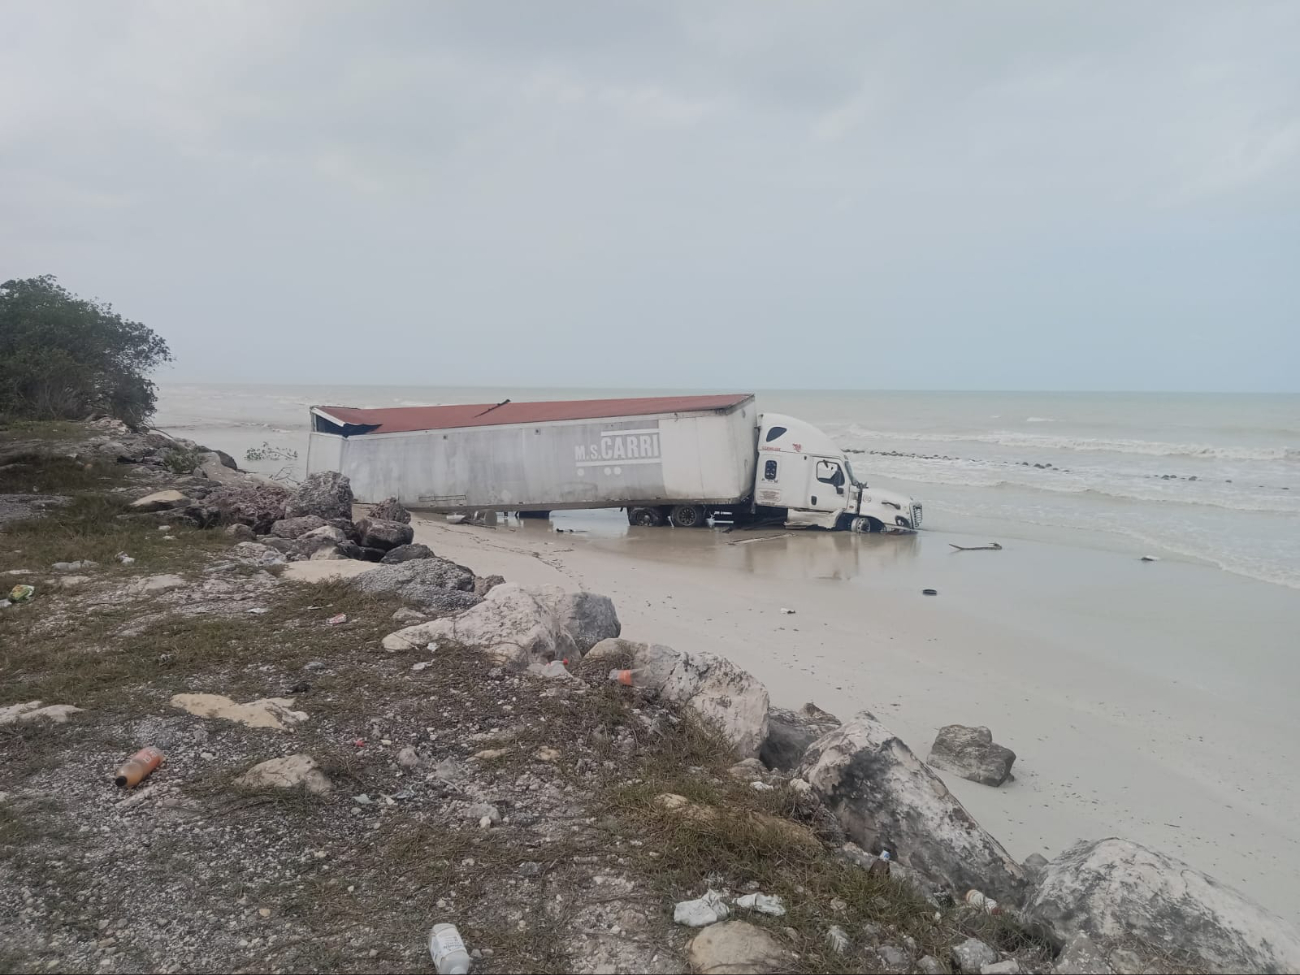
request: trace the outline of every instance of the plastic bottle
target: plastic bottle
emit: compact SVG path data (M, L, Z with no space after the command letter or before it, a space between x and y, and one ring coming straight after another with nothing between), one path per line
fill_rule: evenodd
M163 763L164 755L157 748L147 747L140 750L118 769L115 780L118 787L132 788L149 775Z
M440 923L433 926L429 938L429 947L432 959L439 975L468 975L471 967L471 960L463 941L455 925L448 923Z
M654 691L660 689L665 679L652 668L637 668L635 669L614 669L609 672L609 680L614 683L629 687L645 689Z
M891 854L886 850L882 850L877 859L873 861L868 869L869 875L889 876L890 870Z

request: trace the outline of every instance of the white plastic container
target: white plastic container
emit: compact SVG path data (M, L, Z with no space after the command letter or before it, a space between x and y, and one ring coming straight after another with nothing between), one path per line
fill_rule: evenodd
M439 975L468 975L472 963L463 941L455 925L448 923L439 923L432 928L429 938L429 947L432 959Z

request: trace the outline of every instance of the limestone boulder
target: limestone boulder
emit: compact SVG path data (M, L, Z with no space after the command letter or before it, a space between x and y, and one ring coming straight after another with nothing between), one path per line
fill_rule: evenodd
M241 704L223 695L197 693L174 695L170 700L171 706L198 716L232 721L253 728L265 728L279 730L287 730L297 724L307 720L307 713L291 710L293 698L274 698L260 699Z
M129 506L132 511L145 513L169 510L192 503L188 497L179 491L175 490L167 490L152 493L133 502Z
M436 640L454 641L479 650L497 663L527 667L530 663L566 659L576 662L603 635L617 635L621 628L609 598L590 593L571 593L557 587L546 586L530 588L505 583L491 590L477 605L453 618L441 619L393 633L384 639L384 647L399 649ZM433 560L424 560L390 568L424 565ZM467 583L471 589L474 583L472 572ZM373 573L364 573L359 580Z
M394 497L390 497L370 508L368 517L373 520L380 520L397 522L403 524L409 524L411 520L411 513Z
M283 519L274 522L270 529L270 534L276 537L291 539L296 539L316 529L327 526L326 520L316 515L307 515L303 516Z
M985 727L970 727L954 724L941 728L933 744L927 762L934 768L954 773L969 780L992 786L1000 786L1011 777L1011 768L1017 757L1013 751L993 742L990 730Z
M326 521L336 519L351 520L354 500L349 478L336 472L319 472L308 476L286 501L284 517L293 518L314 514Z
M763 929L743 921L728 921L707 926L687 944L687 956L691 970L702 975L767 975L791 970L793 959L773 936Z
M1023 870L994 837L980 826L931 769L873 715L864 712L812 744L795 774L809 783L852 840L870 852L889 851L893 859L929 883L950 889L959 898L972 887L1009 905L1022 903L1027 881Z
M359 536L359 542L363 547L376 548L388 551L401 546L407 545L413 541L414 533L410 525L395 521L387 521L371 518L367 518L356 523Z
M837 717L809 702L797 711L775 708L769 710L767 735L760 748L758 757L767 768L788 771L798 766L810 745L819 738L840 726L841 722Z
M596 646L582 663L585 672L607 666L611 669L631 671L632 686L643 693L688 707L721 734L742 757L755 757L767 736L769 701L767 689L751 675L726 659L707 652L694 653L676 650L666 646L608 638Z
M332 791L333 784L310 755L296 754L263 762L254 766L236 780L237 784L246 788L263 789L270 788L290 790L303 790L313 794L322 795Z
M1129 940L1172 947L1199 957L1211 971L1240 971L1275 973L1300 971L1300 934L1294 925L1263 908L1240 893L1176 859L1122 839L1110 838L1076 844L1048 864L1024 909L1023 918L1059 946L1071 944L1081 934L1097 942Z
M369 594L395 594L430 611L453 609L457 611L468 609L480 601L473 593L474 575L470 569L445 559L435 557L384 565L362 573L353 579L353 585ZM363 558L368 550L363 549Z
M386 552L381 560L381 564L396 564L408 561L434 558L435 554L428 546L420 543L410 543L400 545Z
M69 705L42 705L41 701L37 700L0 708L0 726L31 723L39 721L47 721L58 724L66 723L70 715L82 712L84 709Z

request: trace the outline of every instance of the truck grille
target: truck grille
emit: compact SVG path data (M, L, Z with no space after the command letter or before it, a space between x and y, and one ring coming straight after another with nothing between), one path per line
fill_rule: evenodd
M914 504L912 507L912 524L914 528L919 528L922 522L923 512L921 504Z

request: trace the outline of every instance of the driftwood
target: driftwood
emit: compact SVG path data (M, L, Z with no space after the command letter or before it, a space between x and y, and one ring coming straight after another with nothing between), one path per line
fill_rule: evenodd
M959 546L953 543L949 543L952 548L958 551L1002 550L1002 546L998 543L994 542L984 546L968 547Z

